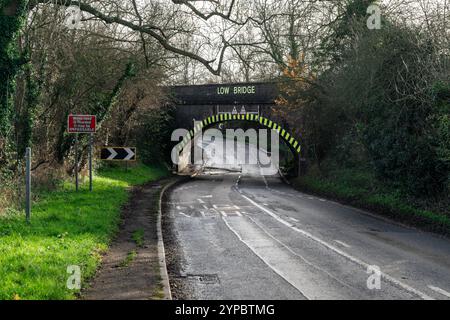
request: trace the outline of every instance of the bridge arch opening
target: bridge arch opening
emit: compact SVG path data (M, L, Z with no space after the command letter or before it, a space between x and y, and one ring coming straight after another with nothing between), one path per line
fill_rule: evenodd
M296 176L301 152L301 144L291 131L279 124L272 114L278 94L278 87L276 83L265 82L263 83L243 83L178 86L171 87L171 95L175 110L175 122L177 128L184 128L187 132L180 142L176 142L173 152L178 152L178 156L190 146L191 156L194 148L193 140L205 131L218 126L223 134L223 127L242 125L240 129L248 127L271 130L270 134L277 133L280 138L280 148L284 158L289 158L290 165Z
M208 117L199 122L194 128L190 129L188 133L176 147L179 152L180 152L189 144L195 136L201 132L218 124L233 121L247 121L256 123L271 130L275 130L284 141L294 154L299 155L301 152L301 145L297 139L289 132L283 128L277 123L265 117L253 114L232 114L226 113L224 114L219 114Z

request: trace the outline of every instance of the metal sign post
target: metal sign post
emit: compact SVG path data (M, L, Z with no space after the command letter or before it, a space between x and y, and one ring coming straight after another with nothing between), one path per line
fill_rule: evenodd
M79 188L78 173L78 134L75 134L75 180L76 190L78 193Z
M78 152L78 133L90 133L89 142L89 190L92 191L93 189L93 182L92 163L93 135L96 131L96 115L74 115L70 114L68 117L68 132L75 134L75 177L76 191L80 190L79 189L79 185L78 172L79 171L78 164L79 157Z
M30 223L31 211L31 148L27 146L25 155L26 161L26 202L25 207L26 219L27 223Z
M93 190L93 177L92 162L93 144L93 135L91 132L90 136L89 151L89 189L91 193Z

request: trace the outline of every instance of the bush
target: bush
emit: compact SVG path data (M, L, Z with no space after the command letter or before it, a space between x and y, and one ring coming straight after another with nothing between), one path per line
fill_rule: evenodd
M142 161L147 164L152 164L165 162L166 163L170 163L170 157L172 144L171 139L171 134L174 129L174 121L173 108L167 106L160 109L155 109L147 111L142 117L142 123L134 133L136 142L139 144L139 156Z
M315 159L325 159L333 156L336 163L344 167L364 167L371 166L379 179L411 194L428 196L448 192L448 184L450 167L449 154L449 105L450 87L446 75L448 71L442 63L446 59L426 37L409 26L401 26L386 22L381 30L369 30L364 26L354 25L353 45L339 49L344 51L340 59L318 78L317 85L307 90L307 95L314 98L306 116L310 121L308 129L315 134L314 149L320 151Z

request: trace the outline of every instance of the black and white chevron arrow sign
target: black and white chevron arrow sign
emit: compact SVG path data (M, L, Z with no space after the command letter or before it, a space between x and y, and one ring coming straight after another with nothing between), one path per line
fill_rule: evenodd
M135 161L136 159L136 148L134 147L102 147L101 150L100 156L101 160L122 161Z

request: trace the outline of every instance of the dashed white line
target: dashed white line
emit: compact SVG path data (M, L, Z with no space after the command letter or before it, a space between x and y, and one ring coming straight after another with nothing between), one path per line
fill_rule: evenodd
M201 199L197 199L198 202L204 204L205 202Z
M434 291L449 298L450 298L450 292L448 292L438 287L429 285L428 288L429 288Z
M299 222L300 221L292 217L288 217L288 219L295 222Z
M239 191L242 197L260 209L265 212L276 220L297 232L310 239L317 242L338 254L351 261L359 265L365 269L366 269L371 265L363 261L344 252L338 248L330 244L325 241L318 238L306 231L298 228L294 226L276 214L264 207L260 205L248 197L243 194ZM392 277L384 273L381 273L381 276L388 281L400 287L409 292L414 294L425 300L434 300L433 298L422 292Z

